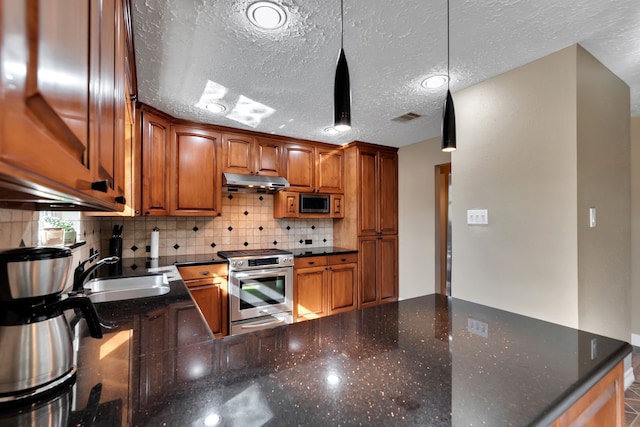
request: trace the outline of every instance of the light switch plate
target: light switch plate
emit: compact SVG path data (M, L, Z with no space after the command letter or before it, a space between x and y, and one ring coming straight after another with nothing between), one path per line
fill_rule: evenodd
M488 225L488 209L476 209L474 210L467 210L467 224L472 225Z

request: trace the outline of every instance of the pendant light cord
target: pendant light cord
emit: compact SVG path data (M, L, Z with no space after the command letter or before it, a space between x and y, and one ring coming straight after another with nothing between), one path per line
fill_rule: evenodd
M341 0L341 49L343 49L344 27L344 17L343 4L343 0Z
M447 85L448 91L450 88L450 34L449 25L450 27L449 20L449 0L447 0Z

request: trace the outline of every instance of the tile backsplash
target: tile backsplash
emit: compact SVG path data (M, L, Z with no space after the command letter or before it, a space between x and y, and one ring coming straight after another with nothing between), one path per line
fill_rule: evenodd
M151 232L155 226L160 229L159 256L202 254L213 254L222 250L270 248L291 249L308 246L333 246L333 219L273 219L273 194L224 194L223 197L222 215L218 217L139 217L131 218L82 216L74 221L78 234L78 240L84 240L88 243L74 252L74 258L83 259L88 257L90 249L99 250L105 257L108 253L109 241L114 225L123 225L123 258L148 257ZM40 212L0 209L0 247L4 249L21 246L37 246Z

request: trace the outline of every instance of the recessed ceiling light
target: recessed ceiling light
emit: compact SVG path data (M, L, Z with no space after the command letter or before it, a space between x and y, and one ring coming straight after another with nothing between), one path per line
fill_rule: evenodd
M446 75L434 75L427 78L422 81L421 85L426 88L433 89L441 87L447 83L448 79Z
M259 1L250 5L247 10L247 16L251 23L259 28L266 30L274 30L283 26L286 22L287 16L284 10L280 5L266 1Z
M339 131L333 127L327 127L323 129L323 132L329 135L334 135L339 133Z
M213 113L220 113L226 110L226 108L224 105L216 103L211 103L213 104L206 104L205 107L206 110Z

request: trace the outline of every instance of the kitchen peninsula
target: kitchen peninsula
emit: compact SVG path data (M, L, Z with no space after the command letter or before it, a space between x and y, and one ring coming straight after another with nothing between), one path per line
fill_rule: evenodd
M610 410L622 396L622 361L632 348L623 342L439 295L429 295L218 340L214 340L181 280L173 280L168 295L135 301L98 304L97 311L104 319L117 322L119 326L106 333L102 341L85 338L81 332L78 378L76 401L80 408L89 400L89 391L100 383L103 395L97 412L99 417L122 416L123 425L379 425L463 426L470 425L549 425L595 383L606 382L612 369L618 376L605 389L611 393ZM121 412L106 411L105 403L120 401ZM124 334L126 341L116 339Z

